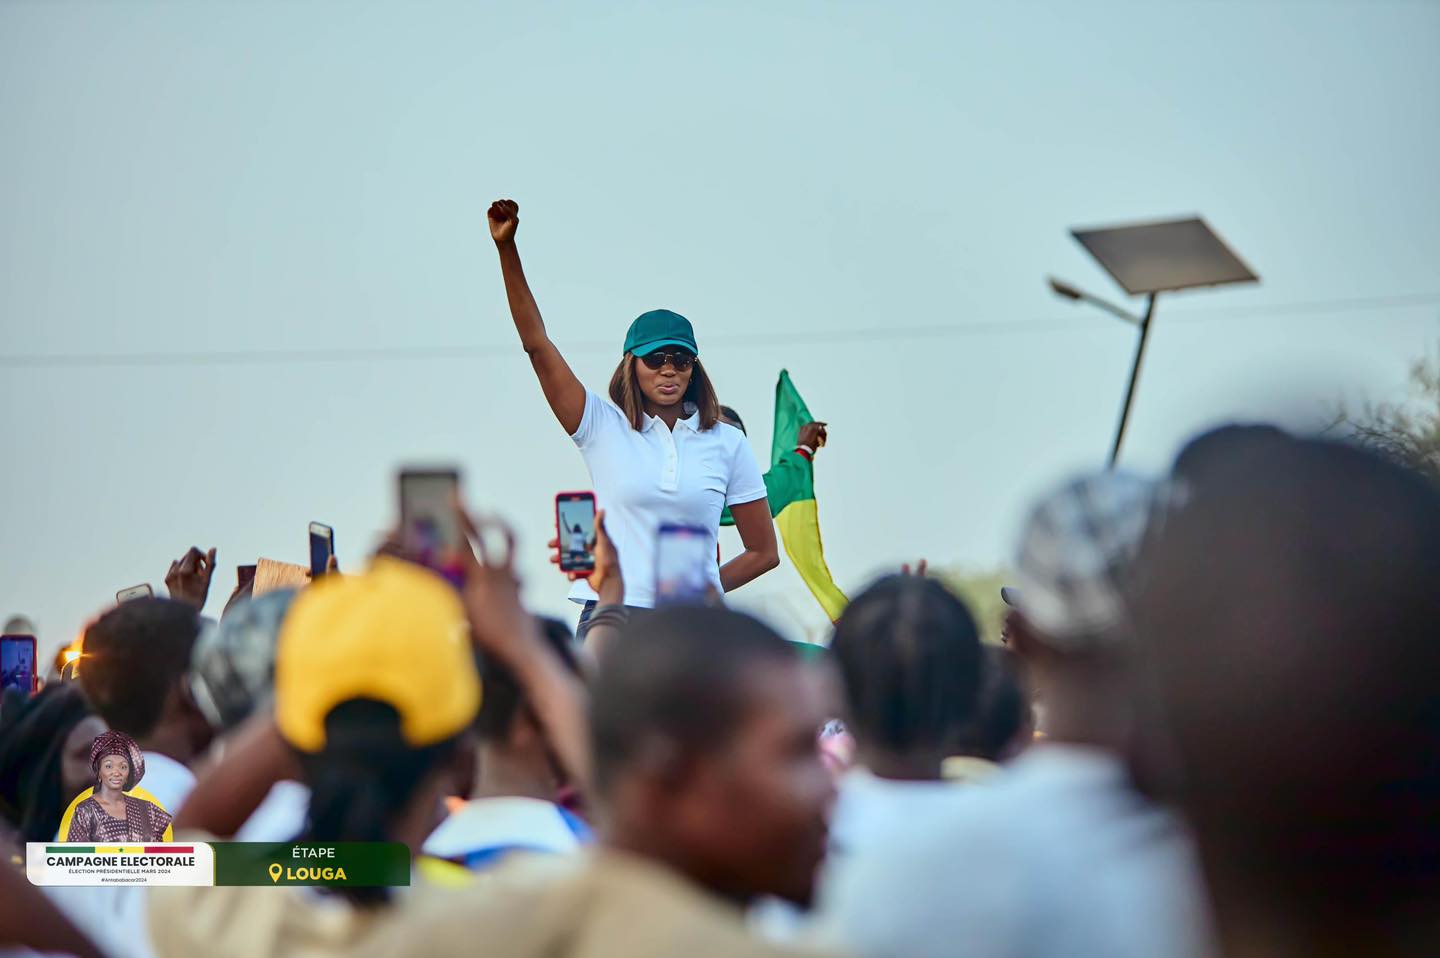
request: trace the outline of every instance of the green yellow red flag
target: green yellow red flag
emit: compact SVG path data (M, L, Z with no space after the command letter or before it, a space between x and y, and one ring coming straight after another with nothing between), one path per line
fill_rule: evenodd
M786 370L782 370L777 381L770 470L764 476L771 514L775 519L783 545L794 567L831 620L835 620L849 601L835 584L824 558L813 479L813 463L795 451L800 428L814 419ZM730 522L728 510L724 521Z

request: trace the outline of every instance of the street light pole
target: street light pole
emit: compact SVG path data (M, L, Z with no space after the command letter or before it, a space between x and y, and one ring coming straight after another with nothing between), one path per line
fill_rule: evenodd
M1130 296L1149 296L1143 318L1053 277L1048 280L1052 290L1061 297L1092 304L1123 320L1139 326L1140 333L1110 457L1110 466L1114 468L1122 447L1158 293L1227 284L1257 282L1259 277L1227 247L1202 218L1195 217L1091 229L1071 229L1071 234Z
M1113 469L1117 462L1125 434L1142 361L1148 338L1148 334L1157 296L1157 292L1150 292L1145 312L1139 323L1140 333L1112 450L1108 464Z

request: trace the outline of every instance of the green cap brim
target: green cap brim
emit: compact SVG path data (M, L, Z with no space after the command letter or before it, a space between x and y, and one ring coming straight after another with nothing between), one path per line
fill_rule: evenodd
M673 339L666 339L658 341L635 346L631 351L636 357L642 357L666 346L677 346L685 348L698 356L698 351L694 343Z

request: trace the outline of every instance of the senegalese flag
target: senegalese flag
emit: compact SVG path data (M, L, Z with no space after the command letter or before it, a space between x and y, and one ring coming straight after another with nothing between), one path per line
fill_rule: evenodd
M824 558L813 481L813 463L795 451L800 428L814 419L786 370L782 370L777 383L770 469L764 477L770 509L786 551L793 565L831 620L837 619L848 600L835 584Z

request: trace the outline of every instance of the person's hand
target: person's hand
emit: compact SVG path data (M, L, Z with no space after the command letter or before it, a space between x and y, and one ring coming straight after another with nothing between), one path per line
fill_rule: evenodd
M817 451L825 445L827 440L827 424L823 422L810 422L800 428L797 440L797 446L805 446Z
M457 507L457 516L467 539L459 551L464 574L461 596L476 644L482 651L492 654L512 666L540 641L535 620L523 607L520 600L520 583L513 569L515 539L513 531L501 521L492 519L473 520L463 509Z
M913 575L920 578L924 578L928 570L928 563L926 559L922 558L917 562L913 568L910 563L903 563L901 567L901 575Z
M497 245L513 242L518 226L518 205L514 200L503 199L492 202L487 214L492 238Z
M595 518L595 534L591 541L591 547L595 560L595 566L590 572L576 571L566 572L571 581L585 580L597 594L600 605L618 605L624 602L624 585L618 554L605 526L605 511L600 509ZM548 542L552 552L550 559L552 564L559 565L561 560L560 550L561 544L558 537Z
M171 563L164 581L171 598L188 604L199 610L204 609L216 560L216 549L212 547L204 554L196 547L191 547L180 559Z
M516 677L530 707L538 720L550 749L564 773L584 791L591 783L584 687L542 635L538 621L521 606L520 585L513 568L515 534L497 520L473 521L458 504L456 516L466 534L460 553L465 575L461 594L477 649L502 661Z
M233 607L240 603L248 601L253 598L254 577L249 580L236 586L226 603L222 611L221 618L225 618Z
M333 553L327 557L325 572L322 574L326 576L339 573L338 560ZM315 579L314 573L307 570L307 577L312 583Z

